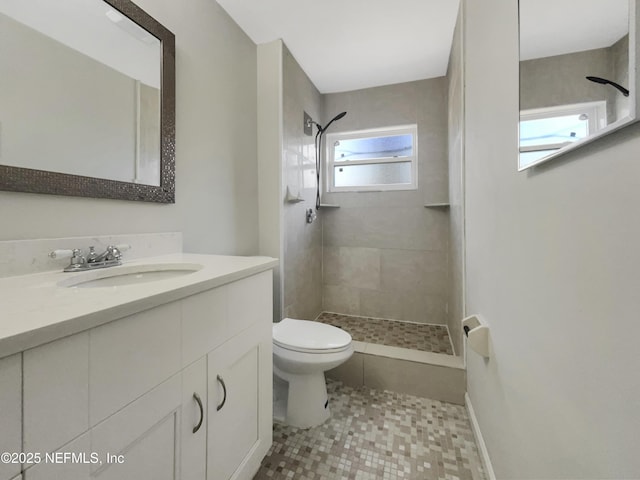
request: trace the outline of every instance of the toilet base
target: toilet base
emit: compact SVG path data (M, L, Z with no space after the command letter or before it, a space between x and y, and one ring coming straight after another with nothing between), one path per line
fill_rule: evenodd
M284 416L284 422L289 425L300 428L308 428L320 425L326 421L330 416L324 371L300 375L292 374L283 372L274 365L274 374L280 379L284 380L289 384L285 387L288 391L287 396L286 412Z

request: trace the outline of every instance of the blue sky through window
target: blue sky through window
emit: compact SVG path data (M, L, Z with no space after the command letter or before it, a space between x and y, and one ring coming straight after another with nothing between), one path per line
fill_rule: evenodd
M551 145L577 141L588 136L589 130L589 121L585 114L570 115L522 121L520 123L520 147Z
M413 155L413 142L412 135L408 134L406 135L400 135L354 139L346 139L341 140L334 145L335 151L334 162L398 157L405 157Z

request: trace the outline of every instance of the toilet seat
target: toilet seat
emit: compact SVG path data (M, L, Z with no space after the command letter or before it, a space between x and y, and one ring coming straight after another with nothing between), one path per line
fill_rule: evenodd
M285 318L280 322L273 325L273 343L283 349L302 353L321 354L341 352L350 349L352 338L350 334L336 327L318 322Z

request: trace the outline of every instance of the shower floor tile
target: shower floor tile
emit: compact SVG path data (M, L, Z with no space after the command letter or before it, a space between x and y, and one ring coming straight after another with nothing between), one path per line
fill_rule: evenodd
M353 340L370 343L404 348L421 351L453 355L453 349L446 326L440 325L420 324L402 321L370 318L323 312L318 317L316 321L329 324L340 328L351 334Z
M328 379L328 387L332 417L321 426L308 429L300 429L279 424L274 425L272 446L254 479L335 480L343 479L422 480L442 479L481 480L485 479L465 407L410 395L370 389L366 387L353 388Z

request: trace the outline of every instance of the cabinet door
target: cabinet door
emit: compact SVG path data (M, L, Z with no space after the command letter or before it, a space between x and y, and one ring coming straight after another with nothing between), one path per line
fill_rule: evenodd
M71 453L84 457L78 462L67 460L58 461L58 463L49 462L44 459L39 463L28 467L23 473L24 480L49 480L53 479L76 480L87 480L90 478L91 468L90 464L83 461L84 459L91 460L91 451L90 432L87 432L57 450L57 454Z
M180 317L181 311L179 302L172 302L98 327L90 330L89 341L89 420L92 427L132 402L180 371Z
M250 479L256 472L262 459L271 445L272 433L271 429L272 413L271 322L266 322L263 326L260 322L231 339L208 355L208 383L209 391L208 414L207 474L208 480Z
M22 357L20 353L12 356L0 359L0 452L18 453L22 452L22 370ZM22 466L18 463L0 463L0 480L9 480L20 473Z
M181 452L181 480L205 480L206 476L207 402L207 360L206 355L182 371L182 416L181 435L182 439Z
M23 373L24 451L44 453L56 451L61 447L89 430L89 332L83 332L25 351L23 355Z
M109 418L99 424L91 430L91 451L98 453L102 464L94 466L91 473L91 479L108 480L138 479L143 480L174 480L179 478L178 466L179 462L182 378L180 374L172 377Z

